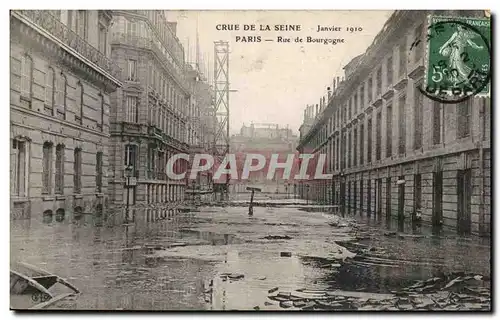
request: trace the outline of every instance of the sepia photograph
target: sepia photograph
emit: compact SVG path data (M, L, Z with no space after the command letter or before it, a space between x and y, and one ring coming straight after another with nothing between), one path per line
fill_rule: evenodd
M10 311L189 311L368 312L462 311L492 312L492 71L491 11L481 10L165 10L161 9L45 10L9 10L9 123L10 211L9 227Z

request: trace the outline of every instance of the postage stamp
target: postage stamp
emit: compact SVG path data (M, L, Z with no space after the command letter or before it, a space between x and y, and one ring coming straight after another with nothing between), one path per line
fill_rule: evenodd
M425 87L420 90L431 99L447 103L457 103L475 96L489 96L490 92L491 64L491 39L490 18L453 17L429 16L427 40L427 56L425 68Z

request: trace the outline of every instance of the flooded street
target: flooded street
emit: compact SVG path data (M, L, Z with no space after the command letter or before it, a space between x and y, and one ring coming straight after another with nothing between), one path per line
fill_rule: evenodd
M247 216L248 208L243 206L225 207L199 207L196 211L159 214L136 210L136 221L130 225L113 227L99 226L90 215L75 223L59 222L31 225L24 221L13 221L11 228L11 261L23 261L53 272L75 284L83 292L76 303L78 309L175 310L256 310L321 308L341 310L351 308L363 309L354 296L360 292L366 295L365 299L388 299L409 287L418 288L418 281L424 282L436 276L446 282L459 277L458 283L470 274L484 276L475 286L489 289L490 243L485 240L459 237L452 233L443 233L436 237L427 229L416 230L412 227L365 217L339 217L327 209L309 208L299 204L269 207L256 206L252 217ZM324 295L339 296L352 304L332 302ZM293 299L293 292L299 292L307 296ZM481 310L485 310L484 303L490 304L488 298L483 298ZM387 295L382 297L368 293ZM437 304L431 309L439 309Z

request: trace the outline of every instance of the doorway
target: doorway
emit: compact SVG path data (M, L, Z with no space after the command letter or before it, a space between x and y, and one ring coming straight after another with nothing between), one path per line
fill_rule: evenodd
M433 219L432 217L433 226L441 228L442 224L443 224L442 209L443 185L443 176L442 171L438 171L433 173Z
M457 229L458 233L463 235L467 235L471 233L471 195L472 197L471 170L469 169L457 171L457 206L458 204L457 213Z

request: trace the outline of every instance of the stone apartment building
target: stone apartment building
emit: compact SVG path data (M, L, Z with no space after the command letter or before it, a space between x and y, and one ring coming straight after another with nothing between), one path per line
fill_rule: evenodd
M112 12L105 10L11 10L10 18L10 170L11 218L63 222L102 216L108 207L107 188L109 128L108 124L110 96L121 84L119 78L119 68L110 60L109 27L112 17Z
M156 205L182 201L187 180L168 180L166 173L166 164L173 154L189 152L187 137L188 108L190 96L189 85L186 76L184 50L176 34L176 24L166 21L165 11L143 10L132 10L120 11L113 11L113 25L111 31L111 43L112 57L122 69L120 78L123 82L123 87L115 92L111 100L110 129L110 198L114 205L125 205L128 190L130 205ZM136 184L125 189L125 167L131 167ZM175 164L174 171L179 173L188 170L188 161L178 160Z
M337 82L335 90L323 108L316 112L314 123L302 137L298 148L300 152L319 152L328 154L327 172L333 173L332 181L309 181L309 188L303 190L302 195L321 201L340 205L343 213L365 215L377 218L397 218L401 221L412 221L420 210L423 223L431 224L437 228L450 227L461 233L489 234L491 217L491 98L476 97L457 104L442 104L427 98L417 90L424 78L425 46L412 46L417 39L425 39L427 15L431 13L442 15L484 16L483 11L440 12L418 11L396 11L389 19L364 54L353 59L345 68L345 80Z
M212 88L205 79L205 76L200 72L198 64L191 65L187 64L187 76L190 87L190 95L188 113L188 120L187 129L189 149L191 160L191 165L196 154L212 154L211 146L214 144L214 132L215 128L214 121L215 120L213 102L214 97ZM196 179L188 179L187 197L193 200L200 199L208 199L213 191L212 182L213 170L206 170L197 174Z

